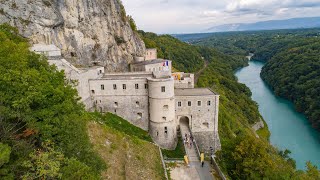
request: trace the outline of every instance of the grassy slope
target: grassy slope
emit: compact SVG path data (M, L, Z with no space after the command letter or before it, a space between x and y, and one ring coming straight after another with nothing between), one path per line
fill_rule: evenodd
M105 115L92 114L92 118L96 120L91 122L88 125L88 131L91 141L94 145L94 148L100 155L107 164L107 169L102 173L102 177L105 179L164 179L164 171L162 167L159 151L157 146L149 142L150 138L145 131L132 125L123 119L112 114L109 113Z

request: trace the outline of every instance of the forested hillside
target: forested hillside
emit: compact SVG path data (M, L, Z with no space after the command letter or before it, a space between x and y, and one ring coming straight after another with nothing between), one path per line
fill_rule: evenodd
M250 126L261 119L256 103L251 100L251 92L245 85L238 83L233 73L234 69L247 65L247 61L242 58L234 58L237 56L232 56L221 53L215 49L190 45L186 43L180 43L181 46L175 47L177 52L176 57L183 57L188 53L185 49L193 49L197 56L202 56L209 65L201 74L197 85L201 87L209 87L218 92L221 96L219 111L219 133L222 145L222 151L218 152L217 157L221 167L230 178L235 179L288 179L292 178L297 179L315 179L320 178L319 173L315 167L308 163L308 172L298 171L295 170L295 162L289 157L290 151L281 152L276 149L268 143L269 132L267 128L258 131L260 138L256 138ZM155 33L153 37L149 36L146 43L147 47L157 47L158 49L162 46L170 46L179 40L166 36L156 36ZM178 66L185 66L192 67L195 62L187 59L182 62L171 59ZM161 45L157 44L158 37L165 39ZM141 35L147 34L143 32Z
M262 70L261 75L264 80L269 84L277 95L287 98L294 103L297 110L306 114L313 127L320 131L320 55L320 40L316 42L304 41L305 45L292 46L289 48L283 50L266 63Z
M0 179L53 179L57 178L70 179L79 179L80 177L88 179L99 179L100 171L105 168L105 164L102 160L93 150L86 132L86 123L87 121L83 105L78 103L77 92L72 86L65 83L64 77L64 73L56 70L54 66L49 66L46 59L29 51L29 46L27 40L20 37L17 30L7 25L0 25L0 134Z
M257 31L247 32L217 33L209 35L204 39L199 38L199 35L183 35L180 37L198 45L210 46L218 49L223 52L232 56L244 56L250 53L254 53L253 59L267 62L261 73L262 78L270 85L277 95L288 99L294 103L297 110L304 113L308 118L314 128L320 130L320 104L319 78L320 80L319 55L320 29L300 29L296 30Z

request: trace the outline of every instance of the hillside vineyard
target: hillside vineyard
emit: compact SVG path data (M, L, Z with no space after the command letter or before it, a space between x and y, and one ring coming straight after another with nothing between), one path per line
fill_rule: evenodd
M218 131L219 95L207 88L194 88L194 74L180 72L176 73L171 73L172 65L170 60L157 59L157 49L147 49L145 57L136 57L134 62L130 64L130 72L116 73L112 73L105 72L105 67L93 67L80 70L62 58L60 49L53 45L48 45L36 44L30 49L36 53L45 54L48 58L50 64L56 65L59 70L64 70L67 80L73 82L87 110L94 111L98 111L102 113L109 112L113 113L127 120L136 126L148 131L153 140L162 148L169 149L175 149L178 140L177 136L179 132L180 123L187 123L194 137L202 151L210 152L210 146L216 151L221 148Z

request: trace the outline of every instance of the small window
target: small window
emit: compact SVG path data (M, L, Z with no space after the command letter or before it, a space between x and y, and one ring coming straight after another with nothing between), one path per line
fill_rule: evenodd
M135 89L139 89L139 85L137 84L135 84Z
M178 107L181 107L182 103L180 102L178 102Z
M161 88L161 92L165 92L165 86L162 86Z
M165 121L168 119L166 117L162 117L162 120Z
M138 101L136 101L136 107L140 107L140 102Z
M206 122L202 124L204 125L203 126L207 128L209 128L209 124L210 123Z
M117 85L115 84L113 84L113 89L116 90L117 89Z
M101 84L101 90L104 90L105 89L103 84L102 86Z
M211 106L211 101L208 101L207 104L209 106Z
M188 100L188 106L191 106L192 105L190 100L189 102Z
M145 84L145 89L148 89L148 84Z
M168 105L164 105L163 107L164 108L162 109L167 111L169 108L169 106Z
M201 101L196 102L198 103L198 106L201 106Z
M95 94L95 91L93 90L91 90L92 94Z
M100 70L100 74L102 74L102 70Z
M142 119L142 113L137 113L137 119Z
M168 130L167 127L164 127L164 132L166 136L168 134Z
M159 134L157 130L156 136L160 135Z
M118 102L115 102L114 105L116 107L118 107Z
M126 84L123 84L123 89L126 90Z

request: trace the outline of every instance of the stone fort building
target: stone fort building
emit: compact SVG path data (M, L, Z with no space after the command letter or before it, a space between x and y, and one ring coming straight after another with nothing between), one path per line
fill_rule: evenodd
M87 110L96 110L102 113L109 112L113 113L127 120L134 125L148 131L153 140L162 148L169 149L174 149L177 144L179 127L180 123L187 123L201 150L208 152L211 146L215 151L221 148L218 132L218 123L219 95L207 88L194 88L194 75L182 72L176 73L171 73L172 63L170 60L158 59L156 49L147 49L145 57L137 57L135 61L130 64L130 72L114 73L106 73L104 67L77 68L61 57L61 51L55 45L44 45L36 44L31 49L32 51L46 55L50 64L56 65L59 70L64 70L67 80L77 80L76 87L78 93Z

